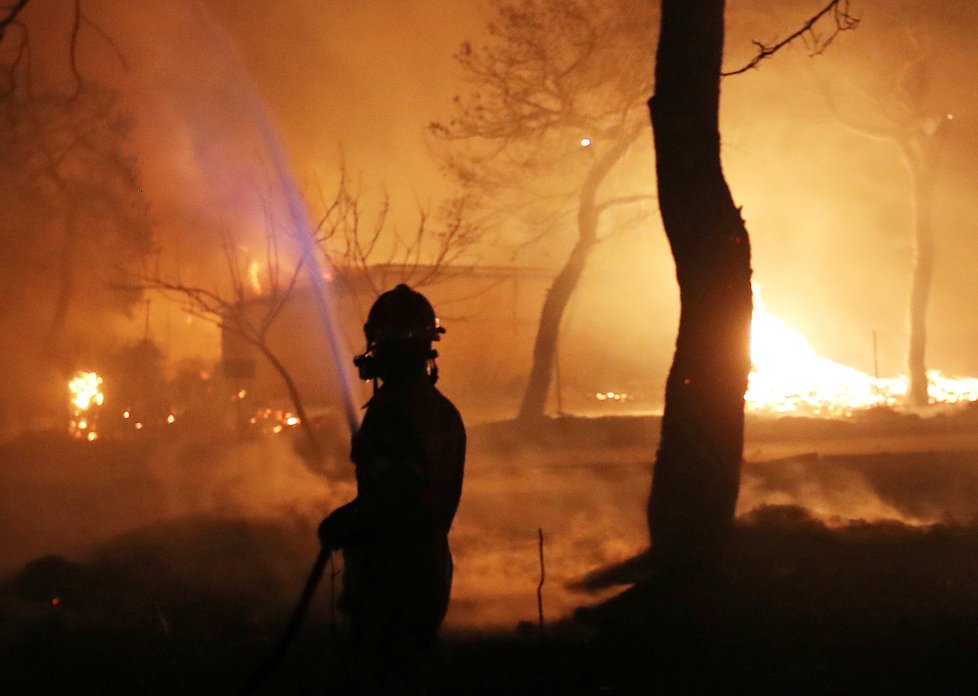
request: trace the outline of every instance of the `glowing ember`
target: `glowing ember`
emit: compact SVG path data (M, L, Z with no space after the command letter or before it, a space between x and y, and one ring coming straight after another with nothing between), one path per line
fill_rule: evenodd
M585 148L590 146L592 142L590 138L586 137L582 137L580 141L580 145Z
M624 392L606 391L608 392L596 392L595 397L598 401L607 402L621 402L627 400L630 396Z
M70 423L70 431L77 437L93 441L98 438L95 426L98 410L104 404L104 395L100 388L104 381L96 372L79 372L68 382L72 411Z
M301 419L293 413L287 410L279 409L265 408L256 412L248 421L250 425L257 428L259 432L266 433L278 434L289 428L294 427L301 423Z
M877 406L894 406L902 403L907 392L907 378L903 376L888 378L875 378L854 368L818 356L803 335L789 328L778 318L768 313L760 294L759 286L755 284L751 342L752 369L745 399L748 411L779 413L804 413L814 415L846 415L854 410ZM978 378L954 379L943 376L938 370L928 371L930 400L935 403L953 403L978 401Z

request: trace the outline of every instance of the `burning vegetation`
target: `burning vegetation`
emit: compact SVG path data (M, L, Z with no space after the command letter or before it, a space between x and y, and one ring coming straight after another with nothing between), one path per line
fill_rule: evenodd
M847 416L858 410L876 407L902 407L907 406L908 378L904 376L885 378L868 374L818 355L803 335L769 312L761 296L759 286L754 287L754 307L751 332L751 369L745 400L748 411L780 415L827 416ZM948 378L938 370L927 371L929 404L958 404L978 401L978 378Z
M378 292L403 281L423 287L444 314L440 383L472 427L466 486L453 534L455 584L437 693L624 693L637 682L667 693L695 690L697 674L679 659L698 654L714 682L795 690L854 686L853 665L864 660L869 677L854 690L939 691L941 675L973 687L978 630L978 376L977 339L975 253L975 2L829 1L794 36L777 28L811 11L806 2L729 4L722 156L731 184L730 233L717 236L738 263L736 276L710 284L713 305L695 314L707 338L669 380L685 409L668 422L683 444L661 446L663 391L679 312L673 261L702 261L696 244L669 248L657 208L699 214L712 208L655 195L647 97L670 82L650 79L660 6L639 0L457 3L341 2L333 13L299 0L268 8L260 3L184 3L185 13L122 1L19 0L0 4L0 354L0 681L14 691L222 693L267 651L316 552L315 521L356 494L349 439L371 385L348 386L366 308ZM677 480L679 521L724 459L733 559L720 573L673 586L649 553L649 463L657 449L704 476ZM333 602L344 577L336 557L281 691L317 691L342 665L343 629ZM687 159L689 120L672 112L666 91L659 162ZM811 40L817 60L759 42L756 63L738 55L771 34ZM321 133L341 134L354 171L383 172L370 184L350 174ZM305 50L278 50L274 27L296 28ZM682 61L671 82L673 99L696 94ZM763 280L776 316L753 287L753 316L747 310L750 274ZM448 19L468 12L472 39L451 55L463 32ZM682 282L720 278L722 262L708 272L680 273ZM717 379L724 360L747 380ZM380 178L420 187L388 192ZM722 452L703 436L730 434ZM419 124L441 114L422 143ZM686 196L708 176L671 190ZM305 84L308 65L330 66ZM685 10L706 0L668 1ZM716 309L736 294L735 312ZM496 17L480 32L483 9Z
M72 413L69 427L72 434L79 438L94 441L98 438L97 421L99 412L104 402L104 394L101 389L104 380L96 372L78 372L68 384L72 409Z

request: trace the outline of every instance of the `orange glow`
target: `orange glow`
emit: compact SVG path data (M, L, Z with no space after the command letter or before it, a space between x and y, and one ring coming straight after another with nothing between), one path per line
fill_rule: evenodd
M95 372L78 372L68 383L72 411L69 427L70 432L79 438L85 439L91 442L97 438L96 421L99 409L104 404L104 393L100 390L104 380Z
M262 295L262 287L260 279L260 267L257 261L253 261L249 264L248 271L248 277L251 288L256 295Z
M877 406L897 406L902 404L907 393L907 376L877 378L850 367L817 355L805 337L768 312L760 294L760 287L755 283L751 341L751 357L752 367L745 399L748 411L785 414L802 413L813 415L847 415L854 410ZM978 378L948 378L936 370L928 371L930 400L935 403L954 403L978 401Z

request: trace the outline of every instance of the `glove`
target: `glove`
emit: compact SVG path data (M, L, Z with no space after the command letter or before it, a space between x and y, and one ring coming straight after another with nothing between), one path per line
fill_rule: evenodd
M356 507L356 500L336 509L321 522L318 528L318 537L323 548L334 550L345 547L353 535L355 523Z
M339 548L336 537L335 530L335 522L331 516L327 516L320 524L317 531L319 540L324 549L334 550Z

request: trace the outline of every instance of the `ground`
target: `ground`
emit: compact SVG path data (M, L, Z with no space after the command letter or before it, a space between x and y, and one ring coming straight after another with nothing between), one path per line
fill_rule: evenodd
M436 694L616 694L734 690L780 692L962 692L978 683L978 530L974 523L978 485L978 436L974 408L928 419L877 411L844 421L754 419L750 423L738 525L727 562L702 573L663 572L645 558L644 506L657 425L654 418L554 419L523 433L507 422L473 428L464 497L452 536L457 568L453 600L432 680ZM329 481L308 472L284 438L206 439L187 434L139 441L83 443L45 433L0 444L0 564L0 680L8 693L234 693L274 644L316 552L314 525L324 513L353 494L345 462L331 462ZM329 567L307 625L266 689L267 693L319 693L345 669L343 623L331 606L342 574ZM544 536L543 635L538 627L539 529Z

